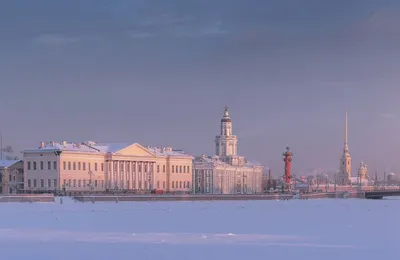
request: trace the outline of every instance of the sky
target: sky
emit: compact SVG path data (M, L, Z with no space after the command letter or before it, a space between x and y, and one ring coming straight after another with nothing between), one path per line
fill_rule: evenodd
M296 0L121 0L117 1L99 0L39 0L35 1L1 0L0 5L0 95L1 129L5 144L13 145L14 150L37 147L41 141L67 141L136 142L146 145L166 145L182 149L193 154L214 154L214 139L218 132L224 106L228 105L233 122L233 133L239 137L239 153L270 168L273 174L283 173L282 153L288 143L294 153L293 172L337 171L343 147L345 111L347 107L349 118L349 146L353 161L353 176L360 162L364 161L372 172L392 171L400 173L400 161L396 159L400 141L400 104L397 100L400 96L400 5L399 0Z

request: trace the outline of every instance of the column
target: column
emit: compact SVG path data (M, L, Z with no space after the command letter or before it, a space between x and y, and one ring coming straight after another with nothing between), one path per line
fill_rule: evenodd
M133 188L133 165L132 161L127 162L129 163L129 186L132 191Z
M119 189L121 189L120 184L120 161L118 161L120 160L116 161L116 187Z
M110 165L109 178L111 178L111 180L109 184L109 188L112 189L116 188L115 187L114 182L114 163L111 159L109 162Z
M127 162L123 161L120 161L120 165L121 169L120 173L122 185L121 183L121 189L126 189L126 182L125 169L126 171L125 163Z

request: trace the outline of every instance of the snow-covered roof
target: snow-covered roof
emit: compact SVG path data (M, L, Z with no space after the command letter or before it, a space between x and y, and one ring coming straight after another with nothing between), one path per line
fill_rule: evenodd
M224 162L217 156L209 156L203 155L195 158L195 163L202 163L200 162L207 163L213 163L217 165L229 167L230 166L238 167L236 165L232 165L228 163ZM263 165L259 163L254 161L246 161L246 163L242 166L241 167L253 168L254 167L260 167Z
M21 162L21 160L0 160L0 168L6 168L10 167L15 164L19 162Z
M178 150L178 149L175 150L170 147L152 147L150 146L146 148L149 150L149 151L157 156L168 156L187 157L194 157L187 153L182 150Z
M34 149L27 149L22 152L58 151L68 151L86 153L101 153L99 154L108 153L115 153L123 149L138 143L97 143L92 141L80 142L69 142L65 141L61 142L42 142L38 148ZM189 157L193 157L182 150L174 150L169 147L150 147L151 146L144 148L157 156L170 156Z

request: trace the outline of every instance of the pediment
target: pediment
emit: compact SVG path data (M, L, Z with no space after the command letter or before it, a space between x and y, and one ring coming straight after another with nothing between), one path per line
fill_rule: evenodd
M115 155L132 156L151 157L155 157L156 155L141 145L137 143L135 143L122 149L116 152Z

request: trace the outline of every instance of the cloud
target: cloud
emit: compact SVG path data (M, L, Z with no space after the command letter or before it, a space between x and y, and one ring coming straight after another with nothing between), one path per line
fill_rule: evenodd
M383 118L388 119L392 119L396 117L396 115L394 114L389 113L386 113L379 115Z
M61 34L43 34L33 39L33 43L38 44L57 45L72 44L88 40L99 39L95 37L76 37L68 36Z
M176 16L164 14L151 18L146 18L135 22L132 27L127 33L127 36L134 39L144 39L157 36L176 37L180 38L187 37L202 37L223 35L229 33L223 26L221 21L215 21L211 22L202 20L193 16L186 15L184 16Z

